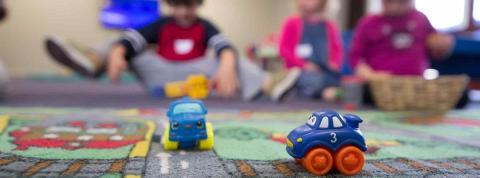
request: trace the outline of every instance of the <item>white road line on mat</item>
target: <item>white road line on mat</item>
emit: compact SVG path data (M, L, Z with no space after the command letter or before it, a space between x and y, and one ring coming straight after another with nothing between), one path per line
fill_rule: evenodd
M188 153L186 151L182 150L178 153L181 155L184 156Z
M156 157L160 158L160 173L163 174L169 174L169 167L170 169L169 163L169 159L171 156L170 154L163 152L160 153L156 155L158 156Z
M183 160L180 162L180 164L182 169L188 169L189 167L189 163L187 161Z

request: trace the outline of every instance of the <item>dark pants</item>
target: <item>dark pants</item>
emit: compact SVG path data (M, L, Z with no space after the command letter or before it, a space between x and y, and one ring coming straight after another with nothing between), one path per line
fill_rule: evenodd
M321 98L324 89L331 87L336 87L340 86L340 75L338 74L330 73L324 72L326 73L319 73L307 72L303 71L300 77L297 82L296 86L298 94L301 97L311 98L316 99Z

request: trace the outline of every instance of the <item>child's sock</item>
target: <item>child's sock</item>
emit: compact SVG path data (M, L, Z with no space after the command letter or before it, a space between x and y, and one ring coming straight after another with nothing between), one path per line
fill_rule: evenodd
M325 88L322 93L322 99L325 101L335 101L337 98L338 88L334 87L327 87L329 88Z

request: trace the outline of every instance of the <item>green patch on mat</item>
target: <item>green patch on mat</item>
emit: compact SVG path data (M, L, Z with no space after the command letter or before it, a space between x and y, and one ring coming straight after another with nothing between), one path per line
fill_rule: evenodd
M449 113L444 118L434 118L430 119L426 118L416 118L406 117L406 115L411 115L411 113L393 113L371 112L365 112L361 114L365 118L367 118L370 123L384 128L397 129L405 131L428 134L431 135L448 138L453 140L457 140L461 142L474 142L480 145L480 141L477 136L480 135L480 112L476 111L454 111Z
M286 153L285 148L286 135L293 129L302 124L300 121L290 122L268 120L270 121L258 120L254 118L246 122L240 122L236 121L217 123L215 126L215 151L219 157L224 159L245 160L259 160L263 161L291 159L291 157ZM399 135L389 135L385 133L371 132L367 130L363 130L367 139L369 150L366 155L367 159L403 158L420 159L439 159L461 157L480 157L480 149L466 147L464 146L440 141L412 138Z
M375 159L398 158L425 159L440 159L462 157L480 157L480 149L444 142L431 140L420 139L396 135L389 135L381 133L367 132L365 134L369 148L369 153L365 154L367 159Z
M113 173L108 173L110 174L106 174L100 177L101 178L121 178L124 177L120 174L116 173L117 174Z
M292 129L293 124L269 121L265 121L261 122L235 122L219 123L215 125L215 152L222 158L227 159L250 160L269 160L288 159L289 157L285 150L285 133Z

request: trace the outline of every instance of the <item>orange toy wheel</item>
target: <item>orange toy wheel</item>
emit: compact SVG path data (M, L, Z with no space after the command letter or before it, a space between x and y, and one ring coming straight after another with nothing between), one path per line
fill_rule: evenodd
M317 148L308 152L302 162L304 167L311 173L318 176L321 176L326 174L332 169L333 165L333 158L331 154L328 150L321 148Z
M335 156L335 165L337 169L340 173L344 175L351 176L358 174L363 169L364 163L365 162L364 155L362 151L356 147L352 146L347 146L338 151Z

